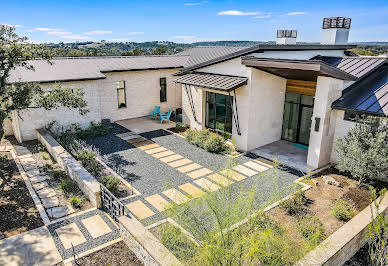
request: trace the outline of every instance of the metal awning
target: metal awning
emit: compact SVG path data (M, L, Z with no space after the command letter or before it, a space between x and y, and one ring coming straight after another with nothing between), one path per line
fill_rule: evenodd
M223 75L210 73L198 72L194 72L181 76L174 81L177 83L195 86L217 90L226 92L230 92L242 86L247 84L248 78L244 77L234 76Z
M266 72L285 78L289 79L311 81L316 81L317 76L326 76L335 78L343 80L348 80L353 81L357 80L357 77L330 65L320 60L308 60L274 59L265 58L247 57L242 57L242 64L249 67L253 67Z

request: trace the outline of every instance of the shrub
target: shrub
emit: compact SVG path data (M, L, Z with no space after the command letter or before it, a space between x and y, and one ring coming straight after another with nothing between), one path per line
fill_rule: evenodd
M51 158L50 159L50 154L46 152L42 152L41 155L44 160L50 160Z
M197 134L194 139L193 144L199 147L204 148L205 143L208 138L210 134L209 130L205 129L201 130Z
M177 131L185 131L188 127L189 126L185 124L180 122L177 122L175 128Z
M73 190L75 185L74 184L70 179L66 179L62 180L59 186L60 189L65 192L69 192Z
M118 178L112 175L108 175L110 176L104 176L106 177L102 178L101 182L107 189L113 193L117 191L120 184L121 184L121 180Z
M81 208L81 207L83 200L83 199L76 196L72 196L69 202L71 206L75 207L76 208Z
M319 219L318 217L310 215L304 215L306 216L302 216L298 217L297 222L297 228L301 235L305 238L314 246L318 245L321 241L325 239L324 230L323 224L322 223Z
M331 212L333 216L342 221L349 221L354 215L354 211L351 205L345 201L343 200L336 200L333 207L331 208Z
M185 138L189 143L194 144L194 140L195 140L198 134L198 131L193 129L188 129L185 133Z
M76 153L76 158L80 161L82 165L91 175L95 176L99 176L103 168L103 167L96 159L96 154L87 150L78 150Z
M272 219L269 215L264 212L260 211L260 212L253 216L250 220L250 226L254 231L261 230L265 230L270 229L274 231L279 234L282 234L284 230L280 227L279 223L278 223Z
M8 157L5 153L5 155L0 155L0 163L4 163L8 162Z
M67 175L65 171L59 170L54 170L51 172L51 176L55 179L62 179L67 178Z
M344 172L349 172L354 177L359 179L359 185L366 180L378 180L386 182L388 181L388 124L384 123L381 123L379 119L370 119L363 123L359 123L351 129L343 139L338 140L335 144L335 150L338 156L339 160L337 165L337 169Z
M53 166L51 164L47 163L43 166L43 169L44 171L48 171L53 169Z
M279 206L290 215L299 215L304 213L305 211L305 206L308 200L306 196L305 195L304 191L301 190L296 193L290 198L281 202L280 202Z
M205 142L203 146L203 148L207 151L215 153L220 153L226 150L226 146L225 141L223 137L215 133L210 133L209 136Z

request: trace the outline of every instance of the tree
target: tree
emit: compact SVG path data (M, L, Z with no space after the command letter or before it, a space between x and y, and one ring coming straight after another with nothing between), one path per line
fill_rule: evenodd
M386 123L383 123L381 119L371 118L364 122L358 124L351 129L343 139L336 141L335 146L335 151L338 153L339 161L337 165L337 169L344 172L349 172L354 177L359 179L359 185L366 180L378 180L386 182L388 181L388 127Z
M71 109L78 109L79 113L82 115L88 112L86 108L87 103L83 98L84 93L82 89L78 89L74 91L71 89L63 88L59 84L52 91L44 91L37 83L23 82L18 82L11 84L8 81L11 71L18 67L26 68L34 72L34 68L30 60L38 59L42 59L46 60L50 63L49 59L51 58L49 51L42 46L28 43L28 38L18 36L15 32L15 28L4 25L0 25L0 134L2 137L4 133L3 124L7 118L11 118L11 113L16 112L19 116L19 112L31 108L43 108L47 110L55 109L61 106Z

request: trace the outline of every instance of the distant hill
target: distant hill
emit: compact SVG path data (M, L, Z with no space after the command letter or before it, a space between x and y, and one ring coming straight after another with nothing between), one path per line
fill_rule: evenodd
M251 46L259 44L274 44L274 42L240 41L221 41L207 42L185 43L179 43L163 41L139 42L112 42L103 41L99 42L95 42L55 43L43 44L52 51L53 56L60 57L94 56L128 56L151 55L174 54L178 53L190 48L198 46ZM351 50L354 52L361 55L371 55L388 54L388 42L362 42L356 43L359 47Z

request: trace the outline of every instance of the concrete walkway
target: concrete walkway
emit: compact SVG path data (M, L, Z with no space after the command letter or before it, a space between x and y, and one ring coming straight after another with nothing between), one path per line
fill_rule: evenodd
M159 120L154 120L150 119L147 117L140 117L142 118L138 118L123 120L116 122L118 124L138 134L145 132L153 131L155 130L162 129L166 129L170 128L175 127L175 122L166 122L160 123Z

